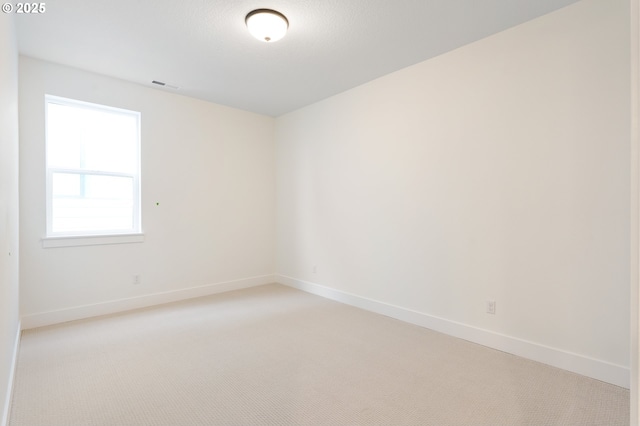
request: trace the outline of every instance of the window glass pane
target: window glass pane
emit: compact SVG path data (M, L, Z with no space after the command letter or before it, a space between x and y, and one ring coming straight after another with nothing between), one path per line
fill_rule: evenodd
M138 119L136 115L82 107L57 104L49 102L48 106L47 139L47 159L49 167L62 168L67 168L128 173L134 173L138 167Z
M47 120L47 167L68 168L76 169L81 167L81 144L82 126L78 124L73 115L75 109L67 106L50 103L48 103ZM73 125L74 121L78 125Z
M137 170L137 121L135 117L128 115L92 110L85 110L85 116L83 141L84 147L84 163L83 168L90 170L108 171L129 173Z
M53 185L52 216L52 232L61 232L104 231L128 230L133 228L134 198L133 178L95 175L80 175L72 176L61 173L54 173ZM80 187L80 194L77 198L64 195L68 191L66 187L57 188L56 181L65 184L74 180L76 177Z
M54 198L71 197L81 197L81 176L78 174L54 173L53 175L52 190Z
M98 176L100 175L85 175L85 198L89 198L111 200L127 200L131 202L133 201L133 179L128 177Z

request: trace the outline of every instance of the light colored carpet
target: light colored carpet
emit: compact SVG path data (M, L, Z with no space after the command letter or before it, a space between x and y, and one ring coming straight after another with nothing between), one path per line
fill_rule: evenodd
M110 316L25 331L22 338L9 426L184 425L516 425L629 425L629 394L628 390L560 370L278 285L270 285Z

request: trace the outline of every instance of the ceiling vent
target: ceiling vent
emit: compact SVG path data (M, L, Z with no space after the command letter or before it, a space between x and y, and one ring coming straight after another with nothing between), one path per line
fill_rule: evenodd
M164 87L176 90L179 89L179 86L172 84L159 81L155 80L153 80L152 83L153 84Z

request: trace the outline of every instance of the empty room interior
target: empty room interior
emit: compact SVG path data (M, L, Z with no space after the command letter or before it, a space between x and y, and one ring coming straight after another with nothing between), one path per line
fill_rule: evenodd
M0 426L176 425L638 425L638 0L434 0L274 1L237 0L135 1L54 0L41 3L4 2L0 16L0 415Z

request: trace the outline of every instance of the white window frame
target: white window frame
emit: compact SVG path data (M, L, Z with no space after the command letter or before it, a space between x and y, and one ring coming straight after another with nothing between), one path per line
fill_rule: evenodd
M141 150L141 116L140 112L56 96L50 95L45 95L45 157L46 179L46 235L43 239L43 247L47 248L54 247L140 242L144 241L141 224L141 160L140 156ZM137 173L108 172L95 170L49 167L48 160L48 105L51 103L78 108L91 109L136 117L137 129L137 144L136 148L137 164L136 163ZM133 228L124 230L96 230L64 232L53 232L53 177L54 173L78 174L92 176L104 176L129 177L133 179Z

